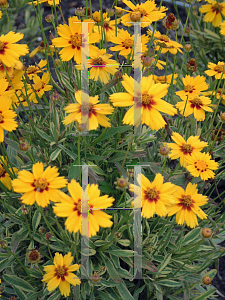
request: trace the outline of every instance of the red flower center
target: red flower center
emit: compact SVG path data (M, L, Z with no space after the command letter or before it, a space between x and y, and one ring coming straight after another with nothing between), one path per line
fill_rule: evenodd
M64 266L60 266L56 268L55 271L55 276L57 276L57 279L60 279L60 277L63 282L65 280L64 276L67 276L67 271L68 269Z
M3 166L0 164L0 177L4 177L3 176L6 172Z
M0 51L2 51L4 49L5 45L5 43L1 41L0 42Z
M4 118L2 114L1 113L0 111L0 123L4 123Z
M182 146L182 150L184 154L188 154L192 153L193 149L193 147L189 144L185 144Z
M187 208L188 208L192 205L193 201L190 196L183 196L181 200L183 206Z
M34 181L33 186L35 186L35 187L38 192L42 192L47 189L47 188L49 184L46 179L42 178L38 178L38 179Z
M154 188L148 188L146 192L145 192L148 199L148 201L153 202L151 201L155 201L156 202L158 198L159 194L159 192Z

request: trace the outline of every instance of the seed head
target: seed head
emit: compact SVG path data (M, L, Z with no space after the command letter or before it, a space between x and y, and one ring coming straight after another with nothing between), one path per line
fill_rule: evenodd
M206 228L202 229L202 236L205 238L210 238L212 235L212 230L209 228Z
M211 284L211 278L209 276L205 276L202 280L205 285L207 285Z

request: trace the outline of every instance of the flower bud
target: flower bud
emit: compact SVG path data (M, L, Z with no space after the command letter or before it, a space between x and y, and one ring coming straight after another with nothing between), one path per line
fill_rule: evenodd
M127 180L124 178L122 177L118 179L116 183L118 187L123 188L125 188L127 185Z
M117 239L121 239L122 235L122 233L118 232L117 233L116 231L115 236Z
M47 232L45 235L45 238L48 240L50 240L53 236L51 232Z
M5 9L9 7L9 5L7 1L8 0L0 0L0 9Z
M45 232L45 228L41 226L41 228L40 226L38 230L40 234L44 234Z
M20 145L20 149L23 151L27 151L29 147L28 143L24 142L23 141Z
M92 281L94 282L98 282L100 279L99 273L98 275L96 272L94 272L91 277Z
M222 253L225 253L225 248L224 247L220 247L219 251Z
M7 247L7 242L3 240L1 240L0 243L0 248L4 249L5 248Z
M186 65L187 71L192 73L196 71L197 69L197 64L195 60L195 59L192 58L189 62L188 61Z
M225 123L225 111L223 114L221 111L220 117L222 122Z
M4 290L4 286L0 286L0 294L4 292L5 288Z
M205 285L207 285L211 284L211 278L209 276L205 276L202 280Z
M56 102L60 99L60 95L55 91L53 91L50 96L50 100L54 102Z
M142 58L143 65L147 67L150 67L152 64L154 60L152 57L146 56Z
M61 65L61 60L59 59L55 59L55 63L57 67Z
M184 48L186 52L190 52L192 48L191 44L185 44Z
M29 212L28 208L27 207L23 207L21 208L21 212L23 215L27 215Z
M117 16L122 16L123 14L123 10L121 9L116 9Z
M26 257L27 261L31 263L31 264L35 264L40 262L41 258L41 255L39 251L35 249L31 250L30 250L26 253Z
M161 146L159 151L162 156L164 156L168 155L169 151L170 151L167 145L165 144Z
M135 177L134 176L134 170L132 169L127 169L126 173L129 178Z
M141 18L141 13L138 11L134 11L136 12L132 12L130 15L130 20L133 22L139 22Z
M51 23L53 22L55 18L53 14L48 14L45 18L46 22Z
M114 15L115 11L115 10L111 8L112 9L107 8L106 11L109 17L112 17Z
M8 299L11 300L17 300L16 297L12 296Z
M123 78L122 77L122 73L120 71L116 71L114 75L117 79Z
M25 140L22 136L21 138L20 136L19 141L21 143L25 142Z
M185 30L185 33L188 34L191 32L191 29L189 25L188 25Z
M202 229L202 235L204 238L208 238L212 236L212 230L209 228L206 228Z

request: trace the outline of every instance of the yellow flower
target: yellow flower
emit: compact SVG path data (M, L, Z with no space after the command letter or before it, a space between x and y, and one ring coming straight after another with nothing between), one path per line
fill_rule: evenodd
M126 58L131 52L134 42L134 35L132 36L126 31L122 29L121 28L118 32L117 37L115 36L110 36L110 42L111 42L119 45L110 48L111 51L121 51L118 53ZM148 43L149 39L150 38L143 34L143 35L137 37L137 43L141 43L141 48L143 53L144 52L148 50L148 49L146 45Z
M70 104L65 108L64 109L69 115L64 119L63 124L66 125L70 124L75 121L77 121L81 125L81 121L87 128L87 122L89 126L89 130L93 130L97 129L99 124L104 127L111 127L111 123L110 125L109 120L105 115L108 114L113 114L111 113L115 110L114 109L110 104L97 104L99 103L98 96L93 97L89 97L89 103L84 102L84 103L80 102L82 101L81 96L81 91L79 91L75 93L75 97L78 103L74 103ZM81 114L81 109L82 111L82 117ZM88 97L87 93L86 96ZM89 120L88 118L89 115Z
M115 20L110 20L109 16L107 19L107 13L103 13L103 24L104 28L103 39L105 34L106 41L109 42L111 36L115 36L116 32L116 25ZM95 12L93 13L92 18L97 24L98 25L94 26L94 32L99 33L100 33L102 37L101 15L101 11L97 12ZM117 26L120 22L120 19L117 19Z
M29 79L31 80L35 74L39 73L40 72L44 72L42 71L47 69L43 67L47 65L47 60L41 60L37 66L31 65L30 64L28 68L26 68L26 73Z
M141 111L142 117L142 123L147 125L153 130L158 130L164 127L166 123L161 115L159 111L173 116L177 111L172 105L161 99L163 97L167 94L169 85L167 84L155 83L153 79L153 75L148 76L142 78L142 82L141 89L142 93L141 95L137 94L134 95L134 79L126 74L123 77L122 85L128 93L121 92L112 94L109 98L113 103L114 106L123 107L132 106L126 113L123 119L124 124L134 125L134 110L140 104L140 100L142 105ZM134 98L135 96L139 101L134 109ZM140 123L139 119L136 124ZM137 87L140 84L136 83Z
M216 64L209 62L208 64L208 68L211 70L206 70L205 73L209 76L215 76L215 79L220 79L222 77L223 80L225 77L224 67L225 63L219 61L218 64ZM223 77L222 75L223 73Z
M173 77L173 84L176 84L177 81L175 80L178 76L178 74L172 74L168 75L166 77L164 76L158 76L154 75L154 79L155 83L166 83L171 84L172 79Z
M39 46L32 51L29 55L29 56L33 58L37 53L41 53L45 54L45 45L43 41L41 41ZM55 47L52 45L46 45L46 49L47 53L48 56L53 55L53 52L55 52Z
M169 154L169 158L173 159L172 160L180 158L180 165L185 168L187 164L186 157L190 157L192 153L201 151L203 148L208 146L208 143L199 140L199 136L191 136L185 141L183 137L178 133L177 132L173 132L171 137L175 143L167 143L168 147L172 149L171 153Z
M46 273L43 277L43 282L47 283L47 288L50 292L54 290L58 287L62 295L66 297L69 296L70 292L70 284L74 286L79 285L81 284L81 280L74 274L72 272L79 270L80 266L81 265L75 264L71 265L73 260L73 256L72 258L71 253L70 251L67 255L63 256L57 252L55 255L53 263L55 265L50 265L44 266L44 270Z
M11 190L12 186L12 181L10 176L7 172L5 168L5 164L11 172L12 173L14 172L16 174L18 173L18 169L14 167L12 168L8 167L8 163L7 162L2 155L1 157L0 155L0 179L1 183L8 189Z
M212 22L212 25L215 27L219 27L222 21L222 15L225 16L225 3L218 3L217 1L211 0L207 0L207 1L209 4L204 5L199 8L199 11L202 13L206 13L206 15L204 17L204 21L207 22Z
M177 94L182 100L186 100L188 95L188 98L189 100L194 98L198 96L201 92L208 89L208 84L204 81L207 79L203 76L198 75L197 77L192 77L188 75L186 75L184 79L183 77L182 80L184 85L184 89L185 90L176 92L176 96Z
M89 29L89 33L88 36L82 35L82 24L80 20L75 16L68 19L69 21L69 25L64 24L57 27L57 31L60 37L56 38L52 40L52 44L56 47L63 48L59 53L62 61L70 61L73 57L77 64L82 64L81 51L85 51L84 50L85 45L89 45L89 55L91 52L96 47L90 44L92 44L100 41L101 35L98 33L92 33L94 23L92 20L84 20L84 22L88 22L92 21L93 24L89 23L88 25Z
M209 91L202 93L203 95L208 96L214 96L216 94L216 99L220 100L221 99L222 104L225 105L225 89L219 88L217 92L217 94L216 91Z
M0 20L2 17L2 11L0 11Z
M35 99L36 99L36 95L37 94L39 98L43 98L41 97L43 96L45 91L50 91L52 88L52 86L48 84L50 80L50 74L49 72L42 74L42 80L38 75L34 74L33 79L34 84L31 86L33 87L32 92L30 96L29 100L32 101ZM33 90L34 88L35 92ZM36 94L34 93L36 92Z
M18 123L14 120L16 117L17 116L15 112L14 112L10 109L11 105L11 99L7 97L3 97L5 98L0 101L0 142L3 142L4 140L4 130L8 131L10 132L14 130L18 127Z
M62 1L60 0L40 0L31 2L27 3L30 5L34 4L36 6L39 2L39 4L44 3L46 3L51 6L58 5L60 5L58 4Z
M109 58L113 56L112 55L106 53L106 49L100 49L96 48L98 49L92 54L88 55L90 56L89 63L89 67L91 67L89 75L90 76L89 78L94 80L97 81L98 79L105 84L109 82L110 78L109 74L110 74L114 75L117 70L119 67L119 63L116 63L118 62Z
M16 70L23 70L24 66L22 62L18 60L13 67L9 67L5 66L5 68L4 67L4 66L1 60L0 61L0 78L7 78L7 74L8 72L8 75L12 81L13 77L14 79L14 74ZM7 73L6 73L5 69L6 67L7 72Z
M154 36L155 40L154 41L155 46L156 46L155 50L158 51L162 46L161 53L163 54L169 52L174 55L177 54L177 51L181 53L183 52L179 49L182 48L183 48L183 46L176 42L171 40L168 36L164 35L162 35L159 31L155 31ZM148 30L147 33L150 37L152 36L153 32L150 30Z
M214 111L209 107L212 106L210 98L203 96L199 96L189 100L182 100L182 101L177 103L175 106L179 109L180 113L186 117L194 113L194 118L198 121L204 121L205 119L205 111L212 112Z
M20 33L15 33L11 31L5 35L3 33L0 37L0 61L8 67L14 67L15 65L18 61L20 57L25 55L29 52L28 47L26 44L17 44L15 43L22 39L24 35Z
M155 177L154 181L152 183L142 174L138 175L137 179L139 186L135 186L134 184L129 184L129 190L137 195L134 202L134 207L138 203L136 208L140 208L142 205L142 213L144 218L152 218L156 212L158 216L162 217L167 215L167 207L174 203L174 199L173 195L176 190L175 185L169 182L163 183L164 179L162 175L158 173Z
M100 190L98 189L98 185L94 184L88 185L83 192L82 188L79 183L72 179L68 185L68 189L71 197L62 192L60 194L60 201L62 202L56 204L53 208L54 213L59 217L67 217L65 224L66 229L70 232L76 232L81 231L81 223L82 217L84 218L88 217L89 229L89 237L95 236L100 229L100 227L106 228L112 226L113 222L109 220L113 217L100 210L102 210L112 206L115 199L106 195L100 197ZM82 202L88 198L88 207L86 211Z
M177 190L174 194L175 202L175 204L169 207L168 208L168 216L172 216L172 215L176 214L176 220L177 224L182 225L185 221L188 227L194 228L198 225L197 216L201 219L206 219L207 215L204 213L200 207L201 206L205 205L207 203L208 199L207 197L202 195L203 194L198 194L197 184L195 184L189 183L184 191L181 187L177 186Z
M137 69L137 68L142 69L143 65L144 67L143 71L147 67L151 67L155 65L155 60L156 62L157 55L153 54L154 55L147 56L147 52L146 52L142 54L143 55L135 53L134 58L134 60L132 66ZM166 65L166 62L162 61L158 59L157 58L156 66L159 70L163 70L165 65ZM140 57L141 55L141 65L139 65Z
M225 21L223 21L220 25L220 33L221 35L225 35Z
M218 169L218 163L213 160L209 159L211 158L209 154L207 153L196 152L191 155L191 156L186 158L188 164L186 167L186 169L190 172L192 176L197 177L199 177L200 176L202 180L208 180L209 178L213 178L215 177L215 173L211 170L215 170Z
M12 182L12 185L15 192L19 193L23 193L25 194L21 197L22 203L29 205L33 205L35 200L40 207L45 207L49 204L49 200L55 202L59 201L59 190L57 189L64 188L67 184L67 180L63 177L59 177L58 169L55 167L49 167L44 171L42 162L38 162L34 164L32 169L33 173L25 170L19 171L18 175L18 179L14 179Z
M136 17L137 21L141 21L141 27L144 28L148 26L152 23L164 18L167 15L163 12L166 10L164 7L158 8L157 7L154 0L152 1L148 1L148 0L144 3L134 5L131 1L125 0L122 1L133 11L128 11L115 6L116 9L120 9L128 13L121 17L121 21L124 25L129 27L133 25L131 22L135 22L133 16Z

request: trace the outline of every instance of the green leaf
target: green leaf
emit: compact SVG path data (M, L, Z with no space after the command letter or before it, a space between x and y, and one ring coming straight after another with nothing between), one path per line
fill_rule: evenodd
M60 299L61 295L60 291L58 291L56 292L49 297L48 300L56 300Z
M26 300L27 299L26 295L22 292L20 286L14 285L12 283L12 286L16 294L19 298L21 300Z
M122 298L123 299L130 300L134 300L133 296L130 293L126 286L126 285L123 280L122 280L121 284L117 286L116 287L118 291Z
M114 281L108 281L102 278L100 282L103 286L110 287L114 287L119 285L122 283L118 283Z
M24 227L19 230L20 231L15 232L12 236L11 243L11 250L14 254L16 251L16 250L22 240L23 241L28 235L28 229L25 227Z
M178 282L172 280L166 279L165 280L161 280L157 281L157 285L158 284L165 286L172 287L179 287L182 285L180 284L182 283Z
M54 140L48 135L43 131L37 128L36 129L37 133L44 139L50 142L54 142Z
M130 240L126 239L120 239L122 240L118 240L118 243L122 245L123 246L128 247L130 244Z
M98 295L100 296L102 300L106 300L106 299L110 300L114 300L116 299L109 294L109 293L101 291L98 291Z
M158 272L158 273L162 272L169 263L171 259L172 254L167 254L160 266Z
M4 276L3 274L3 279L8 283L11 285L13 285L18 286L21 290L29 292L33 291L33 287L26 281L14 275L9 275L5 274Z
M213 295L216 291L215 287L214 289L211 289L207 291L203 294L201 296L197 296L199 297L192 299L195 300L199 300L210 299L208 297Z
M134 255L134 254L133 250L106 250L106 252L119 257L133 257Z
M35 231L33 232L34 234L36 230L40 222L41 218L41 214L40 212L36 210L33 217L32 222L33 231Z
M60 148L66 153L73 159L75 160L77 157L78 156L66 148L62 145L58 145L59 149Z
M129 126L120 126L112 128L109 128L105 133L98 141L98 143L103 141L106 140L107 140L113 136L117 133L122 133L126 131L129 131L131 129L131 125L127 125Z
M105 265L107 268L108 272L110 276L115 282L119 282L120 284L121 280L120 277L117 272L113 264L108 258L109 257L105 257L104 255L101 255L105 263Z
M61 153L62 149L58 148L52 152L50 156L50 159L53 161L57 158L60 153Z
M12 264L12 260L13 262L14 258L15 257L12 256L8 257L0 261L0 272L1 272L5 269L6 269L7 266L11 266Z
M182 246L183 246L193 243L193 241L197 239L198 237L199 239L199 234L201 229L198 227L192 230L187 234L185 236L182 241Z

